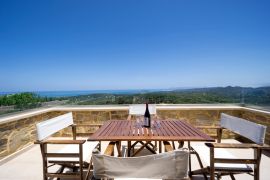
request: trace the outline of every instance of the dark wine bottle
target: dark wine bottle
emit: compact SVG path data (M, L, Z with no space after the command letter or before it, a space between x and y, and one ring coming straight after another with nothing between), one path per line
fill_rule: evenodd
M151 124L151 118L148 106L148 103L146 103L146 108L144 116L144 127L150 128Z

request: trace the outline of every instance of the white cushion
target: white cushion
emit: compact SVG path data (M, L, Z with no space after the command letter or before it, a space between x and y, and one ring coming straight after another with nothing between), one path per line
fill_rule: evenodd
M86 141L83 145L83 161L89 163L90 161L93 149L95 149L98 144L98 142L92 142ZM79 153L79 145L75 144L70 144L65 146L56 152L52 152L55 153ZM51 158L48 158L48 161L79 161L79 158L75 157L55 157Z
M191 145L194 150L198 153L204 166L205 167L210 166L210 148L208 147L203 143L196 143L196 145L193 144ZM235 159L239 159L236 157L231 153L228 150L220 148L215 148L214 153L214 157L217 158ZM239 164L221 163L215 163L215 168L234 168L247 169L251 169L249 168L251 167L246 164Z
M41 141L42 140L59 131L73 124L73 119L72 114L71 112L66 114L41 122L36 124L37 136L37 140Z
M188 151L182 150L176 150L174 151L152 155L136 157L114 157L105 155L97 154L93 154L93 158L94 176L96 178L108 177L109 178L140 178L163 179L179 179L186 178L188 174Z
M222 113L220 123L221 127L227 128L228 129L249 139L258 144L264 144L266 130L266 126L254 123L255 122L248 121L244 119L232 116Z
M140 104L136 104L138 105L130 105L129 108L129 114L132 115L144 115L146 109L146 105ZM156 113L156 106L152 104L149 104L148 107L149 111L151 115L155 115Z

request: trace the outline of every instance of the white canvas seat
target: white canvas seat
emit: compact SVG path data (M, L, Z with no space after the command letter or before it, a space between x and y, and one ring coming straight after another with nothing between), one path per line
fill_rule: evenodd
M189 154L187 150L176 150L174 151L152 155L136 157L115 157L102 154L93 154L94 178L100 179L101 178L139 178L162 179L182 179L187 178L188 174L188 160L189 162L188 154Z
M88 141L83 144L83 161L86 162L90 162L92 154L92 150L96 148L97 147L99 143L97 142L90 142ZM69 144L58 150L54 153L79 153L79 149L78 145L70 144ZM79 160L79 158L71 157L52 157L47 159L49 160L47 161L52 162L63 162L67 161L72 162L70 161L78 162Z
M193 149L198 153L201 158L204 167L210 167L210 152L209 147L205 146L205 144L203 143L196 143L196 145L195 145L191 143ZM235 168L245 170L252 170L252 168L247 164L238 164L220 163L215 163L215 168L218 169L231 168ZM218 148L220 149L215 149L215 150L214 154L215 158L236 159L238 158L226 149L222 149Z

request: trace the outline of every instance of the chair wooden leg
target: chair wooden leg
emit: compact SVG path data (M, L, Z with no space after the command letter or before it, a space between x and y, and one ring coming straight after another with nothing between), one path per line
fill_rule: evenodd
M232 180L236 180L233 174L230 174L230 176Z
M79 146L79 157L80 155L79 160L79 164L80 168L79 166L80 172L80 180L83 180L83 146L81 143Z
M91 168L92 164L92 157L91 157L89 165L86 176L85 180L88 180L90 175Z
M205 173L203 173L203 176L205 180L208 180L207 174Z
M199 163L201 169L204 169L203 166L202 162L198 153L191 147L189 148L191 148L190 151L190 156L191 154L195 154L195 156L196 156ZM202 172L199 172L199 174L203 174L205 180L208 180L207 175L208 174L204 171L200 171ZM190 170L191 172L191 177L194 171ZM191 165L191 162L190 163Z
M260 178L259 171L260 173L260 167L261 157L261 153L262 153L260 148L256 148L258 149L254 149L254 159L256 159L256 164L254 164L254 180L259 180Z
M48 166L47 157L45 155L47 152L47 144L40 144L41 152L42 156L43 168L43 179L46 180L47 180L47 176L46 175L48 171L47 166Z
M214 171L215 173L214 162L214 148L212 147L210 147L210 180L215 180L215 176Z

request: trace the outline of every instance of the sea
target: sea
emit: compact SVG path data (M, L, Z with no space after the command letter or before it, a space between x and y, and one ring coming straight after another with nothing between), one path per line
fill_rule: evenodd
M159 89L138 89L134 90L86 90L62 91L26 91L29 92L35 93L38 95L42 97L68 97L84 95L97 94L140 94L152 92L166 91L167 90ZM21 93L23 92L0 92L0 96L3 95L7 95L12 94Z

